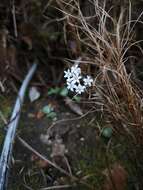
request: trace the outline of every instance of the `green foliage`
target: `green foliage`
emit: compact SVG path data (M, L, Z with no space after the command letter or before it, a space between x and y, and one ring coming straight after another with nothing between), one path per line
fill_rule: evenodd
M65 87L60 87L62 88L58 87L54 87L56 88L50 88L48 92L49 97L50 96L52 95L56 95L60 96L65 97L69 96L69 93L67 88ZM76 95L76 97L75 95L72 99L78 103L81 101L81 97Z
M45 114L46 114L47 117L53 119L55 119L57 115L55 111L54 113L54 109L50 104L48 105L47 105L42 108L42 112Z
M73 99L74 100L78 103L81 101L81 97L79 96L74 96Z
M11 100L7 98L1 96L0 99L0 109L1 115L3 115L6 120L9 116L11 112L12 108L11 104ZM0 125L4 124L3 123L2 119L0 117Z
M65 87L61 89L60 94L61 96L66 97L68 94L68 89Z
M59 95L65 97L68 95L68 91L67 88L63 87L64 88L56 87L54 88L50 88L48 92L49 97L51 95Z
M8 120L8 118L11 112L12 107L11 106L11 100L7 98L0 96L0 129L2 129L2 130L0 133L0 146L2 144L4 137L4 133L2 132L3 130L4 124L4 122L2 118L3 116L5 120Z
M113 133L112 128L108 127L104 128L103 127L102 133L101 133L103 137L107 138L111 138L112 134Z
M47 105L42 108L42 112L45 114L48 114L52 112L53 111L53 107L51 105Z

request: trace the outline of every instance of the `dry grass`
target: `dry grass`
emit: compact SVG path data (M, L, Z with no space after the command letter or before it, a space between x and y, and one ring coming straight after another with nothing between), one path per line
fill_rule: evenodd
M90 72L95 78L93 87L89 93L90 103L93 102L93 107L98 110L100 108L104 122L110 124L115 132L115 134L120 136L126 139L128 144L128 148L127 152L130 154L136 168L136 172L138 179L139 189L142 189L142 177L143 172L141 168L143 155L142 153L143 137L143 108L142 91L139 87L140 82L137 78L135 71L135 66L133 63L134 56L131 54L135 47L142 55L142 50L140 44L141 41L136 41L136 34L135 30L138 23L141 23L142 12L135 21L132 18L132 6L130 1L126 10L122 7L118 8L114 7L108 8L108 6L100 1L96 0L88 0L89 4L92 8L90 13L82 9L80 1L74 0L69 1L63 0L57 1L63 14L66 19L65 23L66 41L68 38L69 33L68 29L72 28L74 37L73 40L80 51L78 51L78 55L82 58L80 65L83 70L87 67L86 72Z
M91 91L90 100L94 101L95 107L100 105L104 115L106 115L107 121L113 124L114 128L119 132L128 134L132 138L134 142L138 144L142 144L143 142L142 138L143 134L142 125L143 125L142 104L142 92L135 83L134 79L135 77L134 69L130 69L135 67L131 64L132 57L129 50L135 46L139 47L139 41L135 41L135 33L134 29L139 21L141 23L140 19L142 15L141 13L137 20L132 20L131 15L132 15L131 11L132 7L130 2L128 10L124 10L121 6L119 13L115 15L113 12L114 7L107 11L106 10L106 3L100 4L97 0L90 1L90 5L94 7L94 12L92 9L92 15L86 16L82 11L81 6L79 1L73 0L72 1L60 0L58 3L64 16L66 17L66 24L73 28L74 28L75 33L78 44L80 43L81 54L80 55L83 59L81 66L88 65L88 67L92 67L91 73L95 78L93 89ZM126 65L129 65L130 71L127 71ZM68 37L68 30L67 35Z

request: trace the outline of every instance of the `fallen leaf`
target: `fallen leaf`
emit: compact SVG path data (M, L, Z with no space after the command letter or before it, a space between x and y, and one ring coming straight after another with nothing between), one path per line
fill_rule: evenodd
M28 113L28 117L31 118L35 118L35 114L31 113Z
M112 167L110 171L107 169L106 168L103 172L103 175L107 176L106 177L106 179L103 186L103 190L125 190L127 183L127 179L128 175L126 170L125 170L123 166L122 167L119 163L115 163Z
M44 114L41 110L37 112L36 117L37 119L41 119L44 115Z
M64 144L63 143L62 139L55 139L55 140L52 144L52 150L51 157L55 157L59 156L63 157L65 155L66 149Z
M40 96L40 92L38 91L36 87L31 87L29 91L29 97L31 102L33 102L39 98Z
M40 138L41 142L47 145L51 145L52 144L52 140L51 142L50 137L47 133L46 135L42 134L41 133Z
M47 161L40 159L36 162L36 165L40 168L45 168L49 167L49 163Z
M5 88L2 82L0 80L0 88L2 92L5 92Z
M33 162L39 159L39 157L37 155L33 154L32 153L30 160Z
M49 165L48 161L42 159L36 155L34 154L32 154L31 157L31 161L35 163L35 165L39 167L40 168L45 168L49 167Z
M79 116L83 115L83 113L80 107L73 101L68 97L66 97L65 100L66 105L68 105L71 110L78 115L81 115Z

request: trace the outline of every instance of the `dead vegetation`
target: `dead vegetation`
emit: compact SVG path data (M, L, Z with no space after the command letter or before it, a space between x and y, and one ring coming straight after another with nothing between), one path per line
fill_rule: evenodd
M101 105L104 113L108 115L109 119L108 122L113 122L120 124L120 130L125 130L128 134L131 128L135 128L138 134L142 135L142 93L141 89L137 86L136 81L137 78L135 73L133 73L135 67L130 60L133 57L130 54L130 49L134 46L140 47L139 44L142 41L136 41L134 31L135 27L140 20L141 16L140 14L137 20L132 20L131 15L131 4L129 4L129 9L124 11L123 7L117 18L110 16L110 11L109 13L105 10L106 4L104 4L102 8L98 1L93 2L92 6L95 7L95 13L89 17L85 16L82 12L79 3L75 1L68 3L65 1L59 1L62 6L61 12L67 17L67 23L73 28L75 28L76 33L74 33L83 50L80 55L82 58L81 67L88 67L86 72L90 72L95 78L94 84L93 88L90 93L90 97L91 101L94 101L96 108L96 104ZM142 140L139 138L135 138L140 144ZM90 24L93 17L96 23ZM130 65L129 68L125 68L127 64ZM136 134L131 135L136 137Z

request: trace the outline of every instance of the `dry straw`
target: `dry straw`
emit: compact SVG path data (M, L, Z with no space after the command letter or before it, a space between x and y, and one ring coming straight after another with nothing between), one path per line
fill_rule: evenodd
M91 73L94 77L94 84L92 89L90 98L94 104L95 107L101 105L101 109L106 117L106 120L111 123L117 131L125 133L135 140L135 142L141 144L143 143L143 139L139 138L143 136L143 132L142 128L143 124L142 107L142 91L138 87L135 82L136 76L132 77L133 70L127 72L127 67L125 66L131 64L132 57L129 53L131 48L134 46L139 47L139 41L135 41L135 34L134 30L136 26L140 22L141 14L136 20L132 20L131 15L131 3L129 3L129 7L127 11L121 8L116 15L112 12L113 7L106 11L107 8L106 3L102 3L98 1L94 0L89 2L92 7L94 7L94 10L90 16L84 12L84 14L79 1L75 0L69 1L63 0L59 0L58 2L61 11L66 19L66 24L74 28L75 34L79 45L80 42L81 55L79 56L84 57L83 66L86 62L87 67L92 67Z

